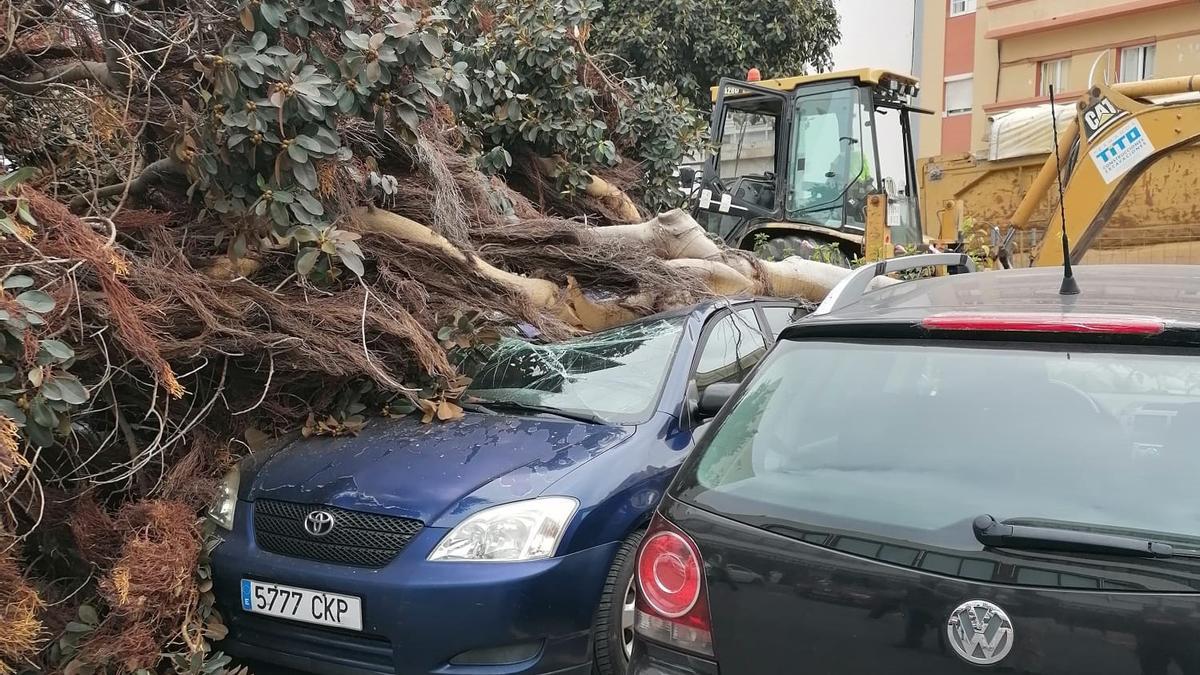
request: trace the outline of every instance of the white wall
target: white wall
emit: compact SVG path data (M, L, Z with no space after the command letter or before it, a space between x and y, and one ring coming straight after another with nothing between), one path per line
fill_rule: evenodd
M832 50L834 70L842 70L869 67L884 68L904 73L912 73L913 67L915 0L835 0L834 4L840 16L841 41Z
M834 71L862 68L880 68L920 77L919 64L914 64L914 46L920 37L914 34L916 23L917 0L833 0L840 17L841 40L831 51ZM895 180L899 189L903 189L903 143L898 118L892 115L878 118L882 174ZM917 125L914 119L913 128L915 134Z

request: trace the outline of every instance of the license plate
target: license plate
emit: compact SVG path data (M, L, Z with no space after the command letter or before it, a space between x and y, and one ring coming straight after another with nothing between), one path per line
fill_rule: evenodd
M243 579L241 583L241 600L243 610L291 620L358 631L362 630L361 600L357 597Z

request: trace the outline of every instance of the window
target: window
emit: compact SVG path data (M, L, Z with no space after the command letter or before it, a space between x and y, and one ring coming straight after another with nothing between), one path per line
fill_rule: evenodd
M878 176L877 167L873 166L873 147L871 143L870 110L865 107L858 88L847 88L829 92L818 93L798 98L794 106L792 132L792 160L794 164L786 209L790 217L835 227L848 223L861 227L865 220L862 206L865 202L865 194L872 191Z
M1060 59L1041 62L1039 66L1038 95L1042 97L1049 96L1051 84L1053 85L1056 96L1065 91L1068 86L1070 59Z
M790 306L764 306L762 310L767 322L767 326L773 339L777 338L783 329L803 316L807 313L804 309Z
M728 187L737 177L760 176L775 170L776 132L778 118L767 106L780 104L774 99L770 99L750 109L729 108L726 113L719 153L719 176Z
M780 341L718 428L694 468L676 479L675 496L706 510L749 523L780 522L803 531L844 531L864 539L901 539L919 548L977 548L971 528L972 518L986 512L1001 520L1049 521L1111 534L1156 532L1155 538L1200 546L1200 493L1193 488L1200 469L1200 391L1190 384L1200 381L1200 363L1192 356L1149 349L1119 353L1067 346L986 347L940 340L839 342ZM936 569L963 576L988 577L987 565L946 559ZM1002 420L998 433L983 435L976 430ZM1147 415L1164 418L1160 424L1138 424Z
M473 380L467 394L492 402L544 406L568 412L587 413L615 423L636 423L644 421L656 404L682 331L683 319L676 317L638 322L567 341L544 344L534 344L515 339L503 339L484 362L473 356L460 363L460 369Z
M739 382L745 375L765 354L766 345L760 330L756 314L752 308L745 308L734 314L727 314L718 320L707 334L696 369L695 378L698 389L702 390L711 384L719 382Z
M973 77L966 77L945 82L945 115L949 116L970 113L973 107Z
M950 0L950 16L953 17L975 12L977 3L976 0Z
M1120 50L1118 82L1129 82L1150 79L1154 78L1154 66L1156 51L1156 45L1144 45L1133 47L1128 47Z

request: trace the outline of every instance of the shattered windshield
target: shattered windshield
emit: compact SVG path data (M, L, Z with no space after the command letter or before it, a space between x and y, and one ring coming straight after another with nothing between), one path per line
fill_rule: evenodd
M503 338L486 361L464 363L463 370L473 381L466 394L485 400L551 408L568 413L591 415L612 423L635 423L644 421L656 404L681 332L683 316L635 323L558 343L536 344L513 338Z

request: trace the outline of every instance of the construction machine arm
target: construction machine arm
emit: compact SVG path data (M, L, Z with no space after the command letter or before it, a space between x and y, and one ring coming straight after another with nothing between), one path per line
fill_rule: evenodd
M1149 167L1175 149L1200 141L1200 100L1161 104L1131 98L1181 93L1200 90L1200 76L1194 76L1096 87L1080 103L1076 121L1068 125L1061 135L1058 155L1070 166L1063 167L1063 201L1066 217L1066 232L1073 262L1079 262L1138 177ZM1051 153L1009 223L1014 227L1023 227L1042 200L1056 191L1058 170L1055 155ZM1062 248L1058 246L1064 226L1060 210L1055 210L1034 261L1035 266L1062 265Z

